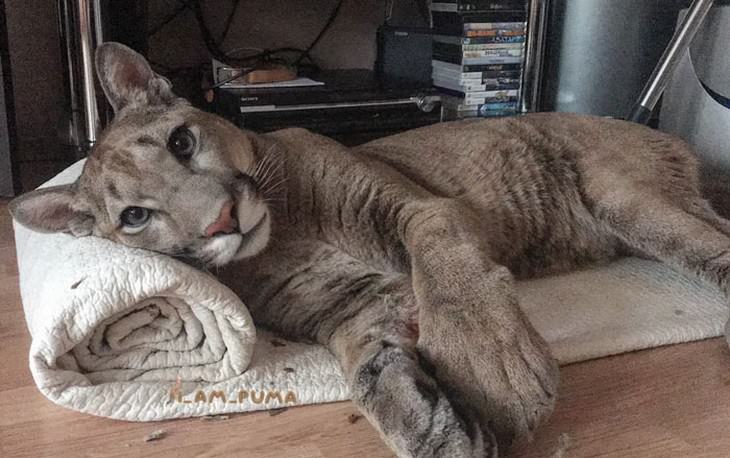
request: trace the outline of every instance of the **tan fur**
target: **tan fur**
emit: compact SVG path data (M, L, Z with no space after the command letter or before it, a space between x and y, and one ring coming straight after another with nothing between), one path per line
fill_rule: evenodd
M513 118L442 123L351 148L298 128L255 136L176 98L140 57L120 45L105 44L99 52L100 79L118 114L91 156L80 179L73 186L31 193L14 201L10 208L19 222L39 230L64 230L79 235L93 234L131 245L224 266L220 277L240 294L258 322L291 338L316 341L328 346L341 362L356 403L396 453L404 457L494 456L518 437L527 436L551 413L555 400L559 373L546 345L519 309L512 278L541 275L629 252L654 257L710 279L727 291L730 260L730 223L718 217L699 195L695 159L685 144L671 136L621 121L566 114L537 114ZM230 198L235 199L240 233L204 238L204 229L219 218L220 206ZM147 228L131 236L118 222L124 207L151 205L158 211ZM167 148L169 133L183 124L196 134L197 148L191 159L176 159Z

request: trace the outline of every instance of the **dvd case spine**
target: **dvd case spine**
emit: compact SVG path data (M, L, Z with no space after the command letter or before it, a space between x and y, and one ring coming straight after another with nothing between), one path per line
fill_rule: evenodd
M464 45L493 44L503 44L518 43L523 44L525 41L525 35L503 36L469 37L459 37L444 35L437 35L433 36L434 42L449 43L449 44Z
M444 88L460 92L466 94L481 91L516 90L520 89L520 83L519 79L500 78L481 80L477 79L462 81L450 79L437 75L433 77L433 85L439 88Z
M511 64L498 63L477 65L468 65L456 64L440 61L435 59L431 61L434 69L438 69L460 73L471 72L490 72L513 71L517 71L521 72L521 63Z
M476 99L488 99L491 101L510 101L509 99L518 95L519 90L514 89L512 90L491 90L475 91L466 93L462 91L454 90L446 88L441 88L444 93L457 97L462 97Z
M435 70L432 71L432 79L437 80L448 81L458 85L491 84L520 84L520 74L512 72L480 72L458 73Z
M513 64L517 65L521 64L523 59L521 55L457 55L437 53L433 53L433 58L447 63L451 63L456 65L469 66L474 66L496 64Z
M500 51L511 52L516 50L522 52L525 46L521 43L498 43L494 44L465 44L460 46L460 51L482 51L495 50Z
M523 31L526 18L525 12L519 11L505 11L483 12L463 14L459 13L432 11L432 25L440 34L449 35L462 35L464 31L474 28L489 30L493 32L499 31L501 35L512 35ZM513 23L512 26L495 28L492 24L497 23ZM470 24L480 24L473 26Z
M521 51L525 48L523 43L498 43L476 44L456 44L440 42L434 40L432 44L432 48L434 52L439 52L456 54L460 54L467 51L485 51L504 52Z
M505 1L493 0L457 0L453 1L445 0L440 0L436 2L432 2L430 7L432 11L449 12L465 12L488 11L519 10L526 8L526 2L523 0Z

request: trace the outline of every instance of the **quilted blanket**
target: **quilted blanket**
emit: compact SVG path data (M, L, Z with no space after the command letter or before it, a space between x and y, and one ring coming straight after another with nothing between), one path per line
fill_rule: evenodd
M22 302L32 341L29 358L32 373L39 390L56 404L82 412L124 420L144 421L275 408L348 399L348 393L336 360L321 346L295 343L256 329L245 306L234 294L211 275L163 255L132 249L93 237L77 238L61 234L37 234L15 225ZM519 293L529 318L551 346L556 357L564 364L633 350L718 336L729 316L723 297L712 287L652 261L625 258L605 266L519 283ZM82 170L80 161L45 185L63 184L74 180Z

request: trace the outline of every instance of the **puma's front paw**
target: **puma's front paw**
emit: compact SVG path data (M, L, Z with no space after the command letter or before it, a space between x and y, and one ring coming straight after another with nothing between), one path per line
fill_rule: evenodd
M558 368L541 339L529 332L519 332L509 336L492 334L489 329L476 330L469 326L455 326L449 333L442 335L421 334L418 345L420 353L434 367L434 376L457 409L477 418L485 433L491 432L495 435L501 448L508 447L516 438L529 438L532 431L550 415L554 406L558 382Z
M548 417L553 410L558 386L558 368L545 343L526 320L515 303L508 304L503 301L497 307L460 303L458 307L447 307L439 314L428 316L420 315L418 349L424 359L433 366L434 376L457 410L478 419L482 429L495 435L501 450L508 447L518 438L530 438L532 431ZM500 298L499 288L492 288L492 298L482 300L513 300L510 292Z
M435 380L423 372L412 351L393 346L386 345L366 362L355 372L351 386L353 400L399 457L406 458L496 458L496 446L493 435L484 435L475 417L457 413Z

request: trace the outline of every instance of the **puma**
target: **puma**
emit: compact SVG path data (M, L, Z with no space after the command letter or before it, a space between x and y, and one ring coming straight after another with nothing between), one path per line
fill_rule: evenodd
M71 185L32 191L14 200L9 207L16 221L33 230L104 238L221 268L219 277L240 294L257 322L290 338L315 341L327 346L341 363L355 403L399 457L495 457L516 439L527 436L552 413L558 385L558 369L545 343L525 317L516 298L513 279L551 273L629 253L651 257L713 281L727 293L730 273L730 223L717 215L699 193L696 160L687 145L672 136L624 121L569 114L540 113L508 118L440 123L350 148L299 128L261 134L245 131L174 96L168 81L153 72L144 58L120 44L105 43L97 50L98 77L116 116L88 158L81 176Z

